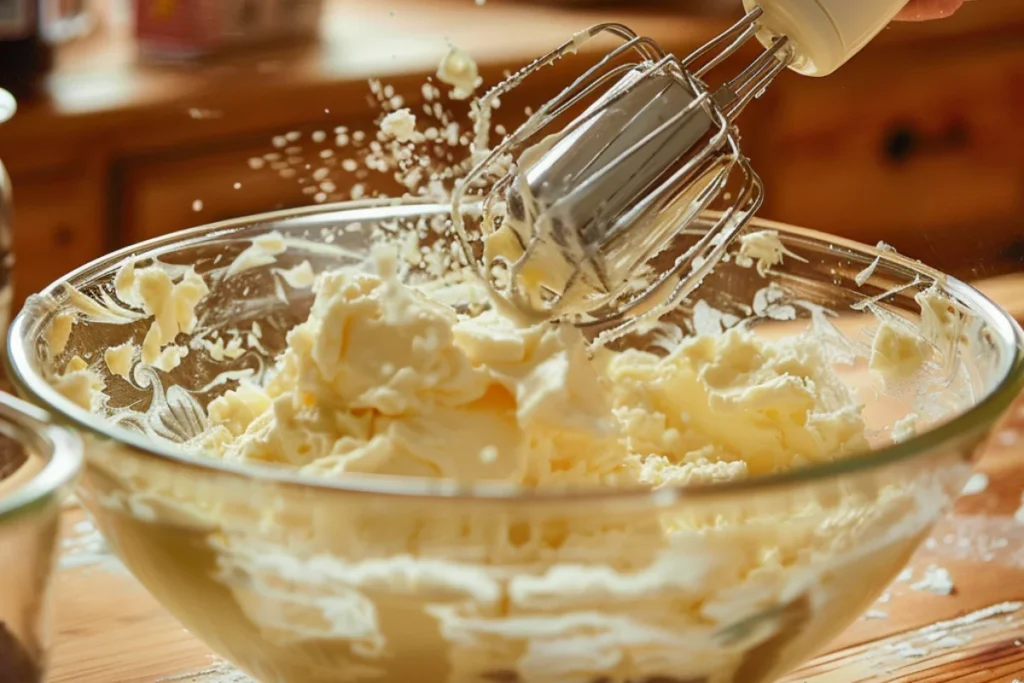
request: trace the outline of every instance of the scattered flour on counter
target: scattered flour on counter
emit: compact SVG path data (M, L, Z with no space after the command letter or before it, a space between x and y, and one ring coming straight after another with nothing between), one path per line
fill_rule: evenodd
M933 656L937 650L951 650L971 643L977 635L983 637L990 631L1002 631L1008 628L1007 620L1013 620L1014 616L1024 605L1020 602L1006 602L987 607L957 618L936 623L899 636L885 646L885 650L904 660ZM899 664L872 655L874 667L891 671L890 667L898 668ZM1007 619L995 620L999 616Z
M974 515L953 515L943 521L924 545L934 559L977 562L996 562L1009 567L1024 568L1024 526L1016 522L1011 515L978 514Z
M958 636L938 633L932 635L932 641L937 648L946 649L961 647L969 643L971 638L964 636Z
M154 683L256 683L252 679L229 663L221 660L215 660L212 665L201 670L173 676L160 678Z
M951 576L947 570L941 567L934 565L930 565L925 571L924 577L917 582L911 585L911 589L916 591L932 593L936 595L947 596L952 594L954 590L954 584Z
M1016 446L1020 440L1020 432L1017 430L1012 428L1010 429L1005 429L998 432L995 437L995 441L1000 447L1009 448Z
M908 643L901 643L892 647L890 650L905 659L917 659L925 657L929 652L923 648L915 647Z
M1014 515L1014 520L1019 524L1024 524L1024 493L1022 493L1021 498L1021 503Z

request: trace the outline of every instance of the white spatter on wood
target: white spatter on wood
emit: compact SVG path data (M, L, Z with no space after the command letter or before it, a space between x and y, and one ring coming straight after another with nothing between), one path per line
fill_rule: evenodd
M154 683L257 683L255 681L229 663L219 659L209 666L197 671L159 679Z
M1019 523L1010 515L954 515L944 521L923 546L929 560L964 560L974 562L993 562L1012 567L1024 568L1024 524Z
M865 681L932 680L929 675L962 660L969 653L1003 642L1024 627L1024 602L1004 602L987 607L957 618L942 621L916 629L877 640L866 642L823 656L806 664L782 679L784 683L831 683L854 680Z
M60 555L58 564L59 568L63 570L81 567L100 567L106 569L117 569L123 567L119 561L112 553L104 538L89 519L83 519L72 526L61 543Z
M1004 448L1010 448L1015 447L1021 440L1020 432L1014 429L1005 429L998 432L995 437L996 444Z
M886 650L905 658L916 658L929 656L938 650L946 650L961 647L973 641L978 631L988 627L1001 628L999 617L1016 614L1024 605L1020 602L1006 602L990 606L958 618L940 622L909 632L891 640L886 646Z
M931 593L936 595L945 596L951 595L954 590L954 584L950 573L944 568L935 565L931 565L926 568L924 576L918 581L911 585L912 590Z

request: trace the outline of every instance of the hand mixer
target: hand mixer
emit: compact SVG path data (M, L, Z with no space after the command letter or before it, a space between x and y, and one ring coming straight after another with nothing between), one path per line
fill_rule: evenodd
M618 24L602 24L583 31L485 94L479 106L485 108L540 69L578 51L586 42L609 35L621 42L557 96L547 102L473 168L453 195L453 221L463 250L501 297L532 319L563 319L609 331L624 328L640 317L668 310L689 295L725 254L729 245L763 202L763 185L741 152L735 118L787 67L805 75L824 76L839 68L889 23L907 0L752 0L744 0L746 16L682 60L664 52L654 41ZM699 216L707 217L712 203L724 205L713 213L713 224L678 258L658 265L656 258ZM755 37L765 49L737 75L712 89L706 77Z

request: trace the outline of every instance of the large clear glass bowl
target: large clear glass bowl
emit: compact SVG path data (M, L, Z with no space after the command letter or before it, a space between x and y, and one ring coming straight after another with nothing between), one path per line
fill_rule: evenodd
M553 492L354 475L329 481L301 476L292 470L224 462L188 454L142 435L146 430L176 441L203 428L205 404L235 383L224 371L261 370L284 347L286 331L306 318L312 299L310 289L282 289L276 272L308 260L316 271L357 261L366 251L374 225L390 232L405 223L446 221L447 206L368 202L259 216L178 233L110 255L71 274L29 302L12 326L9 341L10 374L22 393L86 435L87 465L79 494L116 553L155 596L209 647L266 683L329 681L446 681L755 683L773 679L817 651L862 613L898 572L962 488L980 447L1024 383L1021 329L993 303L967 285L893 254L801 229L758 222L753 228L775 228L792 256L764 277L732 260L709 276L697 298L767 335L788 335L816 325L821 343L835 348L836 369L862 399L874 449L861 455L731 484L640 490ZM136 368L132 381L106 376L111 403L145 409L135 424L113 424L76 406L51 387L52 376L75 354L103 371L102 351L130 339L140 343L149 323L102 314L81 315L64 350L54 358L46 341L55 317L70 307L66 283L97 302L110 295L116 270L128 258L194 267L207 279L212 293L199 305L199 330L262 326L262 350L219 361L194 351L171 373ZM964 324L914 379L889 387L866 368L878 314L916 321L922 313L914 295L934 286L964 310ZM223 269L258 236L277 230L289 239L276 261L226 278ZM921 414L917 435L895 444L891 431L913 412ZM686 325L692 311L685 305L665 316L664 323ZM620 341L620 346L649 348L653 338L637 333ZM854 276L878 258L874 271L859 285Z

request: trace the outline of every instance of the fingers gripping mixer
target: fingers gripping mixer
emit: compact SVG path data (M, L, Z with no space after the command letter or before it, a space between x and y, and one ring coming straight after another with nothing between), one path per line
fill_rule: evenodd
M698 286L763 202L762 184L741 151L735 119L786 67L807 75L828 75L856 53L900 10L905 0L746 0L747 14L733 26L683 59L667 54L653 41L617 24L601 24L582 32L487 93L479 103L482 111L539 70L598 40L613 38L617 44L495 148L462 180L453 197L453 219L462 247L499 294L525 314L539 319L559 318L612 331L641 316L674 306ZM713 215L714 223L675 261L660 264L657 256L700 215ZM764 46L764 51L733 76L712 87L709 83L739 49L754 38Z

